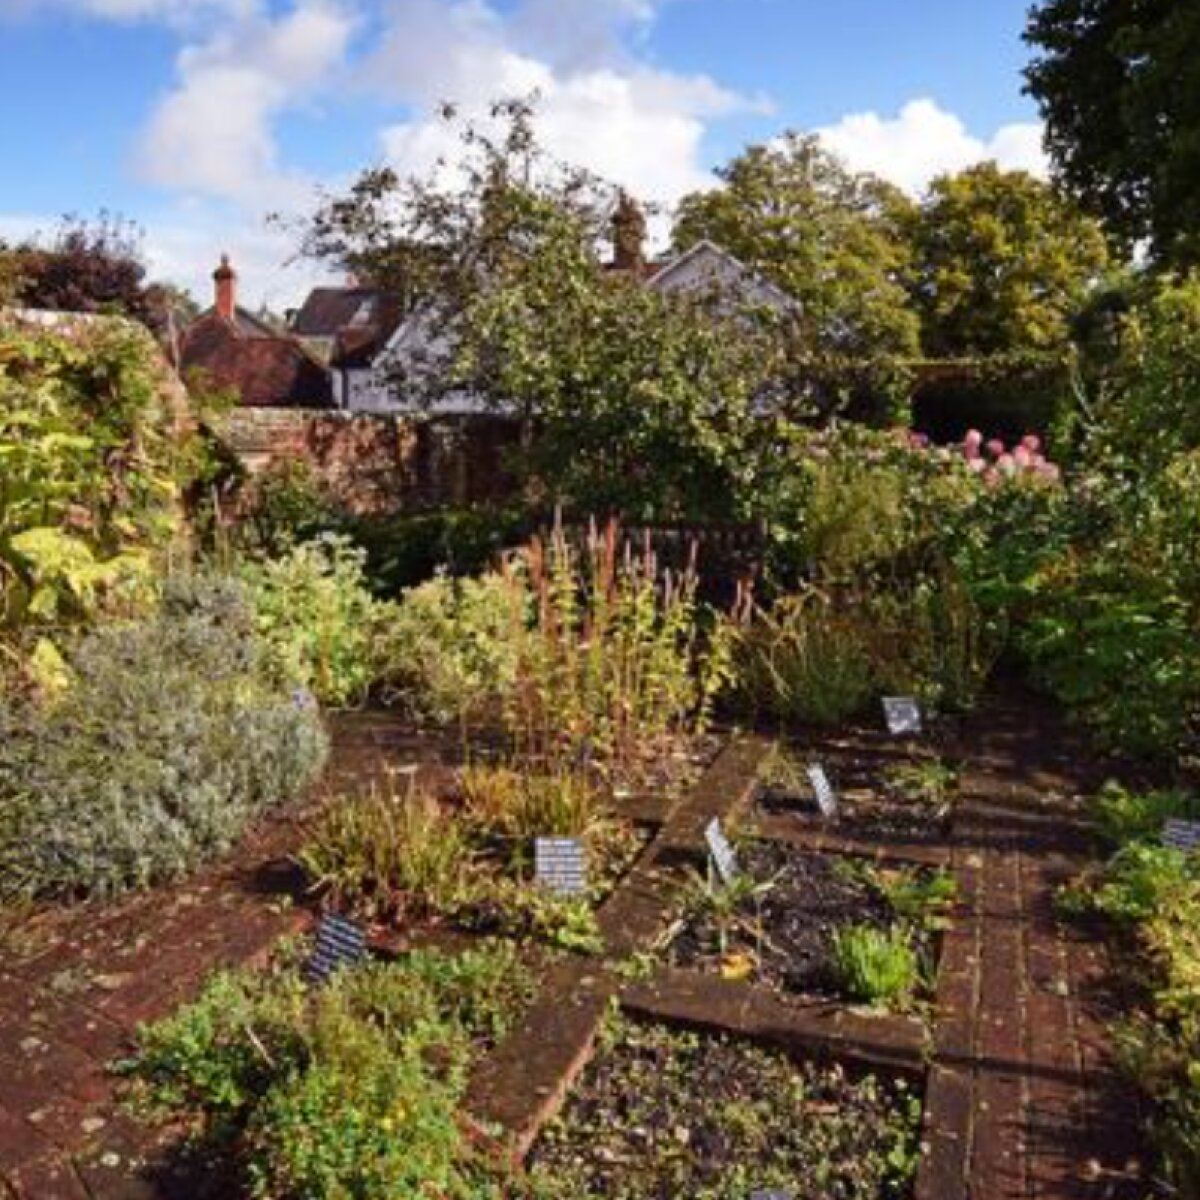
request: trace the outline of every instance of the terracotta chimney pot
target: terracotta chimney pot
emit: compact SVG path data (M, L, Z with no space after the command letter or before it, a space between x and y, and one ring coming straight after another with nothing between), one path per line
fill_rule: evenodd
M218 315L230 321L235 320L237 303L237 274L231 266L228 255L223 253L219 268L213 274L215 286L215 308Z

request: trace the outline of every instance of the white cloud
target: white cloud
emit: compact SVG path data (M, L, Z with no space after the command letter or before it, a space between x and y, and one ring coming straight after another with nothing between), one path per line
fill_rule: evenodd
M921 192L935 175L956 171L991 158L1007 169L1023 169L1042 177L1048 173L1048 160L1042 145L1042 125L1035 123L1016 123L1002 127L986 139L973 135L958 116L944 109L930 98L910 100L895 117L883 117L873 111L847 115L834 125L817 131L824 142L854 169L873 172L914 194Z
M493 99L538 93L538 131L547 149L558 158L587 167L653 201L669 203L688 191L714 182L702 159L702 144L709 119L764 106L725 89L706 75L685 75L649 66L627 53L623 36L652 19L656 5L642 0L527 0L507 17L482 0L406 0L391 8L388 33L365 76L391 97L425 114L441 100L453 100L477 118ZM421 172L454 151L454 132L434 118L421 115L382 130L381 141L387 158L402 171Z
M273 124L282 112L320 91L342 64L354 23L346 10L325 0L302 0L291 12L275 20L256 16L233 24L202 44L186 46L178 56L179 84L159 105L143 135L137 157L139 171L147 181L181 192L232 199L252 208L287 207L308 195L310 183L280 164Z

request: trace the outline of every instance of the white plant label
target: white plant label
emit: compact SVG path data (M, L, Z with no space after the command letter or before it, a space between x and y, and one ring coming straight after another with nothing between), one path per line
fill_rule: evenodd
M712 861L721 880L727 886L735 880L738 872L735 854L721 826L720 818L714 817L705 828L704 836Z
M812 764L807 769L807 773L812 786L819 807L822 814L827 817L833 817L837 815L838 809L838 801L836 793L823 766L819 764Z

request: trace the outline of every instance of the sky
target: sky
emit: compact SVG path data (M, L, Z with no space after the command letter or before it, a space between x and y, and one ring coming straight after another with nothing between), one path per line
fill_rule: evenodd
M224 251L239 270L243 303L282 309L297 302L324 269L295 259L296 236L265 220L271 212L297 217L312 209L320 189L343 189L363 167L389 163L404 172L422 172L451 146L434 110L447 100L472 113L496 98L538 94L541 135L555 155L589 168L665 207L689 191L715 185L714 166L788 128L816 132L855 169L872 170L917 195L934 175L987 158L1040 173L1046 170L1036 109L1020 88L1027 52L1020 39L1029 0L0 0L0 240L51 230L65 213L88 219L103 211L137 222L152 272L210 300L212 270Z

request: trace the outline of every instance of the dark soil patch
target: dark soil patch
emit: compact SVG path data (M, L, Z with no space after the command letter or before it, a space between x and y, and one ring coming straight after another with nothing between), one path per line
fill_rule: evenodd
M869 840L884 842L893 840L915 844L944 843L950 832L953 805L957 798L957 784L953 780L954 768L933 754L913 747L881 747L853 741L831 741L786 755L787 764L762 783L757 800L760 810L769 815L790 814L807 823L817 824ZM821 764L838 796L838 810L831 818L822 814L805 774L806 766ZM919 782L922 777L943 775L944 795L924 795Z
M784 1055L729 1038L625 1021L609 1034L606 1047L589 1066L561 1116L544 1129L530 1156L530 1174L538 1195L545 1200L577 1200L582 1197L612 1200L675 1200L683 1196L719 1200L743 1200L757 1189L778 1189L804 1200L877 1200L908 1195L919 1131L920 1101L908 1085L869 1077L854 1080L842 1068L796 1064Z
M754 978L784 992L841 997L842 991L832 965L831 946L835 932L857 924L886 928L896 921L891 905L863 867L851 860L798 851L773 842L744 843L737 852L741 875L765 886L741 897L730 915L721 914L709 900L700 897L668 950L674 965L740 974L735 964L746 964Z

